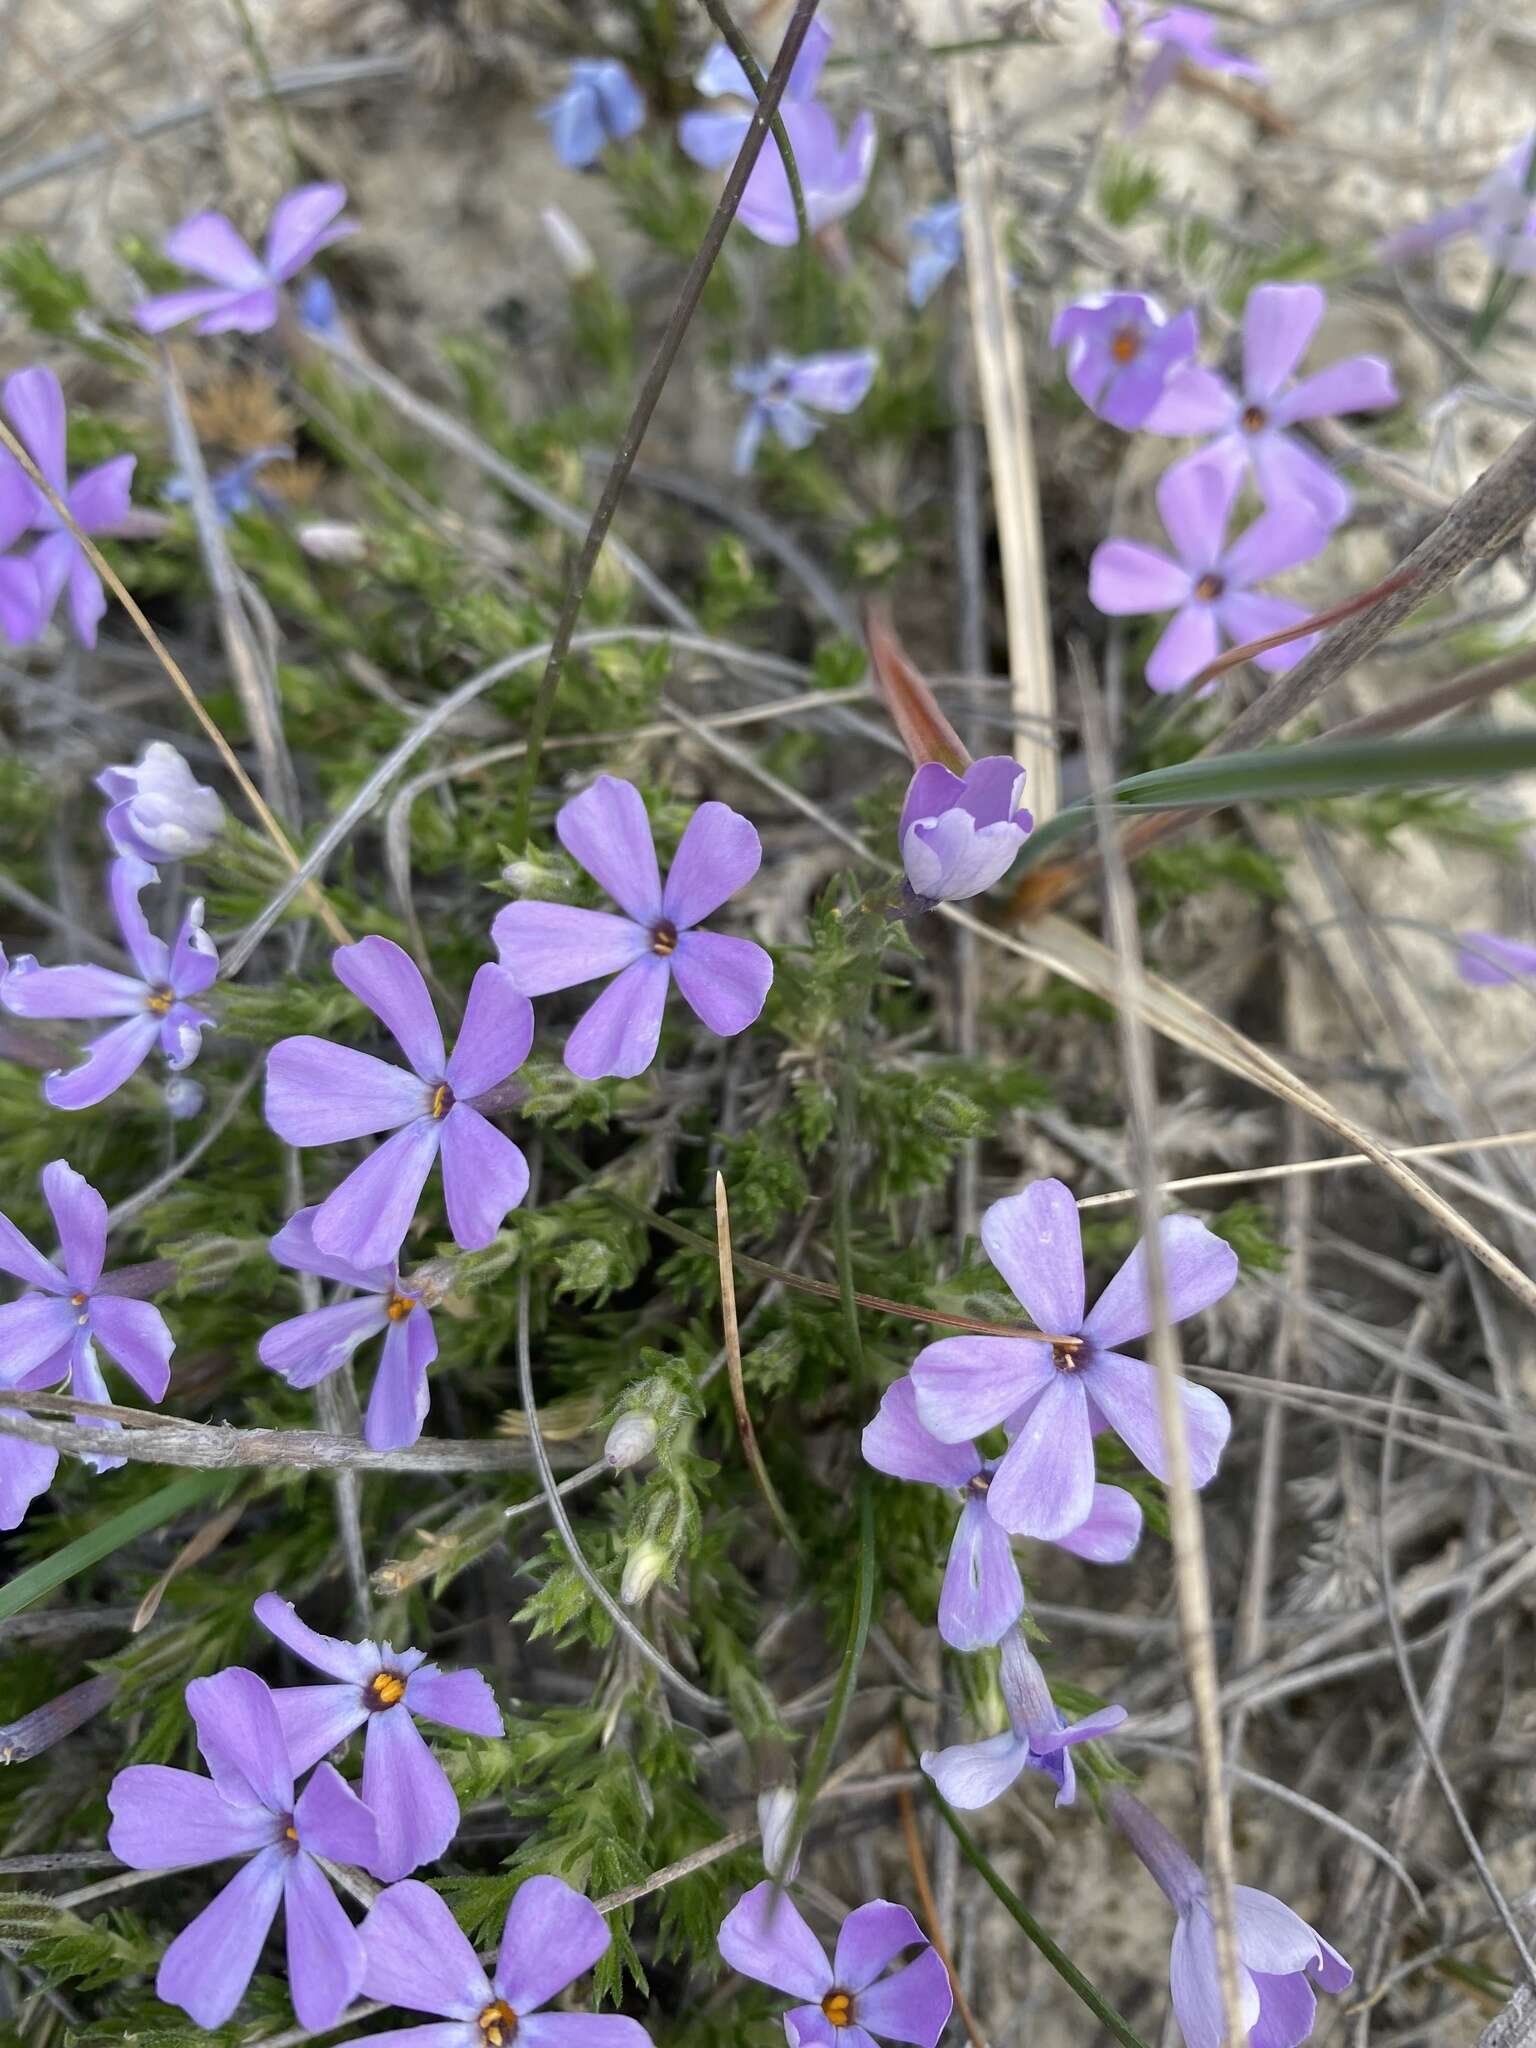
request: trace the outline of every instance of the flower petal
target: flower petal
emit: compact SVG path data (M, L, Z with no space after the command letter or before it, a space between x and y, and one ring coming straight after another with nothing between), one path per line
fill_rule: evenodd
M862 1992L903 1950L928 1940L908 1908L879 1898L848 1913L838 1936L833 1963L833 1979L840 1988Z
M376 1870L384 1825L373 1804L358 1795L329 1763L321 1763L313 1772L293 1808L293 1823L302 1849L335 1861ZM388 1713L374 1715L369 1726L388 1718ZM367 1786L366 1751L364 1781Z
M1298 383L1292 390L1281 395L1272 406L1271 416L1279 425L1389 407L1397 403L1398 395L1391 367L1379 358L1363 354L1335 363Z
M44 514L40 494L17 460L7 452L0 452L0 549L9 550Z
M87 535L108 534L123 525L132 509L130 492L137 459L134 455L120 455L86 471L73 483L68 495L68 507L75 522Z
M150 1013L126 1019L87 1045L81 1066L46 1076L43 1095L53 1108L72 1111L96 1106L123 1085L142 1064L154 1046L159 1033L159 1021Z
M476 1110L463 1103L456 1103L441 1124L441 1148L445 1199L449 1223L455 1242L464 1250L478 1250L490 1245L508 1212L520 1204L529 1186L529 1171L525 1157L517 1145Z
M532 1042L534 1023L532 1006L506 967L486 963L477 970L472 982L460 1031L445 1076L457 1100L472 1099L501 1082L524 1063Z
M940 1636L954 1648L969 1651L997 1644L1025 1609L1024 1589L1007 1532L992 1518L982 1498L967 1500L956 1527L942 1589L938 1615Z
M793 395L800 403L825 413L840 415L854 411L867 395L878 368L878 351L867 348L828 352L802 358L791 376Z
M419 1302L404 1319L389 1322L378 1371L370 1393L364 1424L365 1440L375 1449L400 1449L418 1441L430 1405L426 1371L438 1353L430 1312Z
M101 967L87 965L40 968L30 956L22 956L12 963L0 984L0 1000L11 1014L29 1018L77 1020L144 1015L147 991L142 981Z
M1326 294L1315 284L1270 284L1259 285L1249 295L1243 316L1243 345L1244 397L1250 402L1263 403L1272 400L1306 353L1326 310Z
M315 1222L315 1237L321 1247L362 1266L394 1261L413 1220L421 1192L439 1150L444 1123L423 1117L403 1127L381 1145L321 1204Z
M24 1282L26 1286L48 1293L64 1294L70 1291L70 1283L57 1265L38 1251L32 1243L4 1214L0 1212L0 1270ZM46 1189L46 1174L53 1168L46 1168L44 1179Z
M176 1344L160 1311L149 1301L103 1293L94 1295L89 1304L90 1327L93 1336L152 1403L162 1401L170 1380L170 1359Z
M492 921L492 935L503 965L518 989L528 996L538 996L612 974L650 953L650 932L627 917L557 904L527 901L507 905Z
M523 2048L650 2048L651 2036L638 2021L619 2015L537 2012L519 2021L518 2039Z
M281 1900L289 1858L284 1847L271 1846L258 1853L179 1934L164 1953L155 1982L158 1997L181 2007L201 2026L212 2030L230 2018L245 1993Z
M749 820L722 802L712 801L702 804L691 817L679 843L661 898L661 913L683 931L699 923L750 882L761 867L762 851L759 835Z
M1248 592L1236 593L1221 600L1214 609L1223 633L1238 646L1302 625L1308 615L1305 607L1289 601ZM1318 643L1321 634L1308 634L1251 657L1257 667L1270 672L1280 672L1295 665Z
M1308 503L1328 526L1335 526L1348 517L1354 500L1349 486L1295 435L1275 428L1253 438L1250 454L1262 494L1270 507L1300 501Z
M1238 1259L1231 1246L1192 1215L1163 1217L1158 1226L1168 1321L1176 1323L1210 1306L1229 1291L1238 1277ZM1144 1240L1137 1243L1083 1322L1082 1331L1098 1345L1111 1348L1149 1334L1154 1320L1147 1282Z
M1173 373L1155 407L1143 423L1146 431L1167 436L1199 435L1222 432L1235 422L1240 409L1237 397L1222 376L1197 364L1189 364Z
M226 306L232 297L229 288L215 287L189 289L150 297L133 307L131 317L142 332L155 335Z
M143 1871L190 1868L253 1852L275 1841L275 1818L260 1807L230 1805L211 1780L188 1771L155 1765L135 1765L118 1771L107 1793L107 1803L113 1816L107 1846L129 1867Z
M745 1893L722 1922L717 1938L720 1955L729 1967L791 1996L820 2001L836 1982L823 1948L791 1899L768 1879Z
M1122 1439L1148 1471L1166 1482L1169 1474L1154 1368L1144 1362L1109 1350L1096 1355L1087 1375L1089 1396L1099 1415ZM1193 1484L1198 1488L1207 1485L1214 1475L1231 1429L1231 1415L1222 1399L1209 1389L1181 1379L1179 1392L1184 1412Z
M103 1267L107 1237L107 1208L99 1192L61 1158L43 1167L41 1187L54 1221L67 1278L75 1290L90 1290L99 1279ZM42 1283L47 1287L56 1284L55 1268L41 1260L50 1278Z
M963 1487L982 1470L982 1461L973 1444L967 1442L945 1443L933 1435L919 1419L915 1386L910 1376L898 1380L884 1393L877 1415L865 1428L861 1441L864 1460L877 1469L899 1478L946 1487Z
M1212 661L1220 650L1220 633L1215 610L1206 603L1190 603L1176 613L1160 637L1146 663L1145 676L1150 688L1161 693L1180 689Z
M418 1077L433 1084L443 1078L446 1056L437 1015L423 976L412 957L394 941L374 935L334 950L331 964L338 979L377 1016L397 1042Z
M283 1321L264 1332L257 1345L258 1359L298 1390L312 1388L352 1358L363 1343L390 1325L385 1302L376 1294L358 1299L331 1304Z
M923 1751L920 1760L922 1770L930 1776L949 1805L961 1811L979 1810L993 1802L1014 1783L1029 1761L1029 1741L1014 1734L1011 1729L976 1743L953 1745L941 1751Z
M382 1668L378 1646L370 1643L355 1644L317 1632L299 1617L293 1604L272 1590L259 1596L253 1604L253 1614L267 1632L303 1662L336 1680L365 1686ZM301 1771L309 1766L298 1765L295 1770Z
M1142 1509L1132 1494L1117 1486L1096 1484L1093 1490L1094 1504L1086 1520L1075 1529L1054 1539L1057 1546L1083 1559L1098 1563L1116 1563L1126 1560L1138 1546L1143 1524Z
M437 2012L457 2019L472 2020L492 2001L492 1987L470 1944L441 1895L422 1882L410 1880L393 1885L377 1897L361 1930L365 1961L361 1990L369 1998L412 2011Z
M196 331L204 337L229 332L257 333L266 331L276 324L279 311L278 294L273 288L265 287L242 295L223 295L198 322Z
M1456 963L1457 973L1467 983L1488 986L1505 984L1519 977L1536 974L1536 947L1495 933L1473 932L1464 935ZM24 1278L29 1276L12 1263L5 1249L5 1238L0 1234L0 1265Z
M314 183L295 188L278 201L271 217L266 240L265 263L266 273L276 281L286 280L313 258L322 248L355 231L355 224L336 221L347 201L346 189L338 183Z
M404 1703L370 1714L365 1738L363 1796L378 1822L378 1848L366 1865L381 1879L395 1880L442 1856L458 1828L459 1806L446 1776L416 1727Z
M1244 1966L1273 1976L1305 1970L1321 1963L1321 1940L1306 1921L1284 1902L1257 1888L1239 1885L1232 1889L1238 1949Z
M1051 1380L1027 1412L1022 1425L993 1476L988 1494L988 1511L1010 1533L1052 1539L1080 1527L1093 1505L1094 1459L1087 1397L1081 1373L1054 1372Z
M947 1971L937 1952L930 1947L899 1971L862 1991L856 2001L856 2014L861 2026L883 2041L916 2044L916 2048L934 2048L952 2012L953 1996Z
M357 1684L331 1684L272 1688L272 1696L294 1773L299 1776L339 1747L369 1718L370 1711Z
M1196 578L1213 568L1222 558L1231 511L1241 485L1243 472L1240 464L1219 455L1202 455L1176 464L1164 472L1156 491L1159 514L1185 569Z
M1108 539L1095 548L1089 567L1089 593L1091 602L1103 614L1114 616L1161 612L1184 603L1190 594L1191 580L1187 570L1160 551L1131 540Z
M59 1453L44 1446L31 1444L0 1431L0 1532L20 1527L33 1500L48 1490L52 1484L58 1467Z
M422 1117L429 1104L421 1079L409 1070L314 1036L297 1036L280 1041L267 1056L265 1115L270 1127L289 1144L305 1146L340 1142L389 1130Z
M407 1681L403 1704L417 1717L488 1738L501 1738L506 1730L490 1684L479 1671L468 1669L444 1672L428 1664L413 1672Z
M15 1301L0 1306L0 1385L14 1387L72 1343L78 1324L78 1314L68 1301L51 1294L28 1294Z
M611 1938L606 1922L591 1903L560 1878L540 1875L526 1880L515 1894L509 1908L494 1975L495 1990L520 2016L543 2006L588 1969L608 1950Z
M1249 2048L1297 2048L1311 2037L1316 2019L1316 1996L1305 1974L1268 1975L1255 1971L1250 1973L1259 2001L1259 2016L1249 2035Z
M1039 1329L1053 1334L1074 1335L1083 1327L1085 1284L1078 1211L1070 1190L1060 1180L1046 1179L1029 1184L1021 1192L991 1205L982 1218L980 1233L986 1253Z
M38 365L16 372L4 384L4 404L6 413L46 481L59 496L67 496L68 486L66 459L66 419L64 399L59 380L49 367Z
M293 1774L269 1687L256 1674L241 1667L229 1667L216 1674L191 1680L186 1689L186 1704L197 1731L198 1744L219 1790L232 1804L259 1807L272 1814L287 1814L293 1807Z
M749 1027L761 1013L774 974L772 959L765 950L752 941L707 931L689 930L682 932L670 964L680 992L705 1027L720 1037L732 1037Z
M364 1964L361 1938L333 1892L329 1881L311 1856L301 1852L288 1859L284 1885L287 1972L294 2011L302 2027L319 2032L332 2028L360 1989Z
M1333 530L1307 501L1269 507L1233 541L1219 564L1229 592L1291 570L1315 558L1328 546Z
M311 1205L296 1212L270 1241L269 1251L276 1262L291 1269L315 1274L371 1293L386 1293L393 1287L395 1279L394 1267L386 1265L363 1268L319 1250L313 1239L313 1223L319 1205Z
M595 1000L568 1038L564 1053L565 1066L585 1080L609 1076L632 1077L646 1070L655 1058L671 974L668 961L650 953L624 969Z
M678 125L678 142L685 154L694 162L704 168L718 168L734 160L750 125L750 115L728 111L694 110L683 114Z
M943 1442L958 1443L974 1438L1007 1419L1057 1376L1050 1347L1024 1340L982 1336L956 1336L927 1345L915 1361L911 1373L919 1422Z
M206 210L180 223L166 238L163 246L166 256L176 263L231 290L247 291L266 282L266 271L252 249L224 215Z
M28 643L41 631L44 621L41 592L33 563L17 557L0 557L0 631L11 645L20 647Z
M604 775L579 795L565 804L557 815L556 832L566 851L586 870L632 919L649 928L661 915L662 890L650 825L639 790L629 782Z

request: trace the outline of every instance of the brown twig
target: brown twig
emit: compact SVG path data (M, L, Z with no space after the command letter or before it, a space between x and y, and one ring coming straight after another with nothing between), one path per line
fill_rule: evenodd
M904 1782L898 1788L898 1805L906 1852L930 1941L947 1972L957 2012L974 2048L987 2048L987 2044L967 2000L945 1936L929 1876L916 1819L915 1806L909 1785ZM897 1733L892 1735L893 1762L898 1765L906 1759L905 1746Z
M715 1202L724 1350L735 1418L748 1466L777 1526L793 1549L800 1549L799 1539L783 1508L764 1463L746 1397L737 1311L728 1198L724 1174L716 1171Z

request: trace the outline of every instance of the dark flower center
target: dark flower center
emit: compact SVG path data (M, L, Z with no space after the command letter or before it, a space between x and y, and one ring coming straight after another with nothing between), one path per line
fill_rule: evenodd
M1136 359L1142 345L1142 337L1134 328L1126 327L1118 330L1111 340L1110 351L1112 358L1121 365L1127 365Z
M1251 404L1244 409L1241 415L1241 426L1249 433L1261 432L1268 424L1268 414L1264 408L1256 404Z
M1205 602L1212 602L1221 597L1225 589L1225 579L1214 571L1202 576L1195 585L1195 596Z
M837 2029L847 2028L853 2024L853 1996L846 1991L834 1989L825 1996L822 2002L822 2009L831 2026Z
M150 993L146 1000L146 1007L152 1014L163 1016L169 1012L176 999L174 990L167 986L161 986Z
M453 1108L455 1099L452 1088L444 1081L437 1084L430 1099L429 1112L433 1119L440 1120Z
M403 1698L406 1688L405 1680L395 1672L385 1670L377 1673L364 1690L364 1702L372 1710L380 1710L392 1707Z
M977 1498L985 1498L989 1490L991 1482L991 1474L984 1471L973 1476L962 1490L962 1495L967 1494Z
M676 924L669 919L662 919L653 926L651 934L651 949L654 954L663 958L671 956L677 949L679 936Z
M284 1818L282 1830L282 1841L296 1849L298 1844L298 1833L291 1814Z
M1087 1348L1082 1345L1072 1348L1060 1345L1052 1346L1053 1352L1053 1363L1059 1372L1071 1374L1078 1372L1085 1368L1089 1361Z
M498 1999L489 2005L478 2015L476 2023L486 2048L503 2048L515 2038L518 2026L517 2016L504 2001Z

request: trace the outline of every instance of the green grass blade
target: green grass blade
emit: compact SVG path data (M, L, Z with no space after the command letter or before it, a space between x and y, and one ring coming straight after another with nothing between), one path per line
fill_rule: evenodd
M65 1546L61 1550L18 1573L0 1591L0 1619L12 1617L100 1561L231 1483L229 1473L189 1472Z

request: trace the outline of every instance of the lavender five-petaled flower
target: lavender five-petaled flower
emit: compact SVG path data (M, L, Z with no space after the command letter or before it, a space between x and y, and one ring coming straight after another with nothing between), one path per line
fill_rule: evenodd
M388 1643L350 1643L322 1635L301 1621L291 1603L270 1591L254 1602L255 1617L282 1644L333 1682L322 1685L272 1688L272 1697L294 1771L301 1773L366 1726L361 1796L378 1822L378 1852L368 1867L378 1877L392 1881L443 1855L457 1828L460 1809L448 1779L415 1726L415 1716L484 1737L500 1737L505 1729L489 1685L477 1670L441 1671L416 1650L396 1650Z
M237 1857L250 1859L170 1945L161 1961L156 1986L159 1997L184 2009L202 2027L216 2028L231 2016L245 1991L280 1903L285 1908L288 1974L294 2009L304 2028L329 2030L362 1985L363 1942L338 1902L316 1857L371 1868L379 1855L375 1817L329 1764L318 1767L299 1797L273 1696L256 1674L235 1666L187 1685L186 1700L211 1777L162 1766L132 1766L117 1774L107 1796L114 1817L107 1841L115 1854L134 1870L180 1870Z
M218 522L227 526L236 515L256 510L271 513L279 509L280 501L256 481L260 471L274 462L293 460L293 449L285 444L257 449L209 478L210 495ZM191 482L178 472L170 478L162 489L162 498L171 503L191 503L193 495Z
M832 37L831 31L813 20L789 77L779 110L800 178L808 225L813 235L853 210L867 187L877 147L873 114L861 111L842 142L833 116L813 95ZM705 98L745 102L738 110L689 112L679 123L679 143L690 159L709 169L732 163L748 130L755 93L738 60L723 43L714 46L695 75L694 84ZM760 239L780 247L796 243L800 232L780 150L770 134L746 184L736 218Z
M1345 1959L1290 1908L1268 1893L1246 1886L1233 1887L1242 2010L1250 2048L1297 2048L1313 2033L1316 2005L1314 1986L1335 1995L1348 1989L1354 1974ZM1171 1952L1170 1982L1173 2006L1188 2048L1220 2048L1226 2036L1214 1927L1204 1877L1179 1843L1142 1804L1116 1785L1105 1796L1110 1815L1179 1915Z
M71 621L81 645L95 647L99 622L108 607L101 580L55 508L8 453L0 462L0 548L8 548L29 529L42 535L24 566L35 581L30 623L18 632L17 602L25 595L12 574L16 563L0 563L0 622L15 640L29 639L42 631L52 617L61 592L68 585ZM4 387L5 411L43 478L67 507L74 524L88 536L109 535L125 527L131 512L130 488L136 463L134 455L118 455L69 481L66 452L66 411L61 387L52 370L39 365L11 375Z
M752 469L764 431L771 429L782 445L791 450L803 449L820 431L821 423L814 414L849 414L863 401L873 381L879 361L876 350L864 349L797 357L777 351L762 363L733 370L731 384L753 400L737 438L732 468L740 475Z
M1146 681L1153 690L1167 692L1184 686L1217 656L1224 638L1238 645L1296 625L1309 615L1303 606L1252 590L1253 583L1289 570L1315 557L1327 545L1333 529L1312 506L1300 498L1274 503L1229 543L1226 538L1228 520L1242 483L1241 465L1228 454L1214 453L1175 465L1161 476L1156 493L1159 512L1177 552L1177 559L1137 541L1112 538L1100 544L1090 560L1089 598L1101 612L1112 615L1175 611L1146 662ZM1275 673L1290 667L1317 643L1314 634L1254 656L1259 667Z
M270 1242L271 1254L280 1265L321 1276L358 1290L356 1298L331 1303L281 1322L265 1332L257 1346L260 1360L298 1390L310 1389L351 1359L361 1345L382 1331L385 1341L364 1420L365 1439L375 1450L400 1449L418 1441L429 1407L427 1372L438 1350L428 1301L403 1283L393 1262L365 1269L321 1250L314 1241L313 1226L318 1210L311 1206L296 1213Z
M919 1419L912 1378L904 1376L884 1392L878 1413L862 1433L862 1452L867 1464L898 1478L930 1484L958 1494L962 1504L949 1555L938 1611L939 1634L953 1647L970 1652L999 1642L1024 1611L1025 1593L1008 1534L988 1510L988 1494L999 1460L983 1458L973 1442L942 1443ZM1095 1484L1090 1512L1080 1526L1054 1539L1059 1547L1094 1563L1122 1562L1134 1552L1141 1533L1142 1511L1133 1496L1117 1486Z
M1213 17L1197 8L1174 7L1146 17L1140 0L1128 0L1124 8L1105 0L1104 21L1111 32L1129 36L1138 34L1157 48L1134 86L1124 121L1125 132L1133 132L1146 118L1152 106L1186 62L1198 68L1261 80L1266 75L1260 65L1222 48L1215 40L1219 28Z
M1085 1279L1077 1208L1065 1184L1047 1178L991 1206L982 1219L981 1238L989 1257L1041 1330L1082 1340L1074 1350L1023 1339L964 1335L940 1340L920 1352L912 1371L920 1420L940 1440L958 1444L1004 1422L1014 1437L990 1482L988 1510L1009 1532L1057 1540L1080 1527L1094 1506L1094 1432L1114 1429L1144 1466L1163 1480L1169 1472L1153 1367L1115 1348L1148 1335L1154 1320L1146 1279L1144 1240L1135 1247L1092 1309L1085 1313ZM1159 1230L1168 1319L1178 1322L1225 1296L1237 1278L1238 1262L1233 1249L1190 1215L1163 1218ZM1212 1478L1230 1430L1230 1416L1219 1396L1184 1380L1180 1384L1194 1484L1202 1487Z
M624 65L613 59L581 59L571 65L567 88L553 101L540 109L539 117L549 125L556 156L567 168L584 169L595 163L608 143L628 138L643 126L646 111L644 99Z
M1007 873L1034 824L1031 812L1021 804L1026 771L1010 757L997 756L973 761L959 778L938 761L928 761L919 766L909 786L897 832L905 875L915 897L925 906L945 900L965 900L983 892Z
M263 256L259 258L226 217L211 210L191 217L168 234L163 246L168 258L212 283L151 298L133 308L133 318L141 329L154 335L194 319L202 336L231 331L254 333L272 328L279 315L279 289L322 250L356 230L356 223L338 218L346 204L346 191L339 183L317 183L295 188L278 201L271 217Z
M96 787L110 800L103 824L116 850L153 866L162 862L196 857L206 852L224 829L224 807L214 790L197 782L185 758L166 741L149 742L137 764L108 765L96 778Z
M1141 427L1159 402L1171 375L1194 355L1199 343L1198 319L1191 308L1171 318L1156 299L1134 291L1097 294L1064 307L1051 325L1051 346L1066 348L1066 374L1075 392L1096 415L1127 431Z
M1464 935L1456 964L1459 977L1470 984L1489 986L1499 985L1536 974L1536 946L1490 932L1476 932Z
M314 1212L310 1230L317 1250L360 1268L386 1267L399 1252L433 1162L441 1152L446 1209L453 1238L465 1250L489 1245L507 1212L523 1200L529 1177L525 1156L473 1104L520 1066L532 1042L532 1007L503 968L485 964L475 974L455 1052L448 1058L430 993L416 964L394 941L372 936L336 949L331 961L338 978L387 1028L411 1063L407 1069L309 1035L282 1040L268 1056L265 1107L269 1126L297 1147L337 1143L385 1131L394 1133L340 1184Z
M881 2039L934 2048L952 2009L952 1995L945 1967L907 1908L879 1899L853 1910L842 1924L832 1962L790 1898L767 1880L745 1894L722 1922L717 1938L721 1956L731 1968L805 2002L785 2014L785 2034L792 2048L868 2048ZM902 1952L921 1944L921 1954L889 1976L881 1975Z
M198 1057L203 1030L213 1027L212 1017L194 1001L209 989L218 971L218 953L202 927L203 903L195 899L185 912L173 946L152 935L138 899L143 889L159 880L155 869L133 855L122 855L111 863L108 874L109 890L124 945L136 972L132 976L92 964L44 968L30 955L18 957L0 979L0 1007L28 1019L73 1020L116 1018L124 1020L87 1045L84 1063L70 1072L54 1071L44 1079L44 1098L58 1110L79 1110L97 1105L128 1080L157 1044L173 1073L184 1070Z
M1289 429L1299 423L1390 406L1398 400L1391 368L1377 356L1348 357L1292 385L1290 379L1309 347L1326 310L1326 293L1312 284L1264 284L1249 293L1242 321L1242 387L1236 390L1213 370L1194 363L1176 372L1145 423L1149 431L1164 435L1214 435L1207 452L1230 451L1249 464L1270 509L1290 508L1297 499L1311 504L1332 525L1349 514L1353 494L1331 468Z
M1015 1626L1003 1640L999 1679L1010 1727L980 1742L923 1752L919 1762L949 1804L959 1810L977 1810L999 1798L1027 1767L1050 1777L1057 1787L1056 1807L1072 1804L1075 1798L1075 1770L1071 1749L1075 1745L1107 1735L1127 1720L1126 1710L1117 1704L1105 1707L1069 1725L1053 1701L1044 1672L1031 1651L1021 1628Z
M701 804L686 826L664 888L643 800L634 785L605 775L559 810L555 828L565 850L615 899L623 915L532 901L512 903L498 913L491 929L502 960L518 988L535 997L615 974L572 1032L564 1053L566 1067L583 1078L639 1075L656 1055L666 995L672 979L699 1020L715 1035L732 1037L748 1027L761 1012L774 971L769 955L753 942L696 928L757 874L762 845L752 824L721 801Z
M1529 188L1532 152L1536 147L1535 133L1529 136L1484 180L1472 198L1425 221L1401 230L1381 243L1376 252L1382 262L1404 261L1429 252L1441 244L1466 233L1475 233L1492 259L1504 269L1520 275L1536 271L1536 196Z
M908 261L907 288L909 303L915 308L923 307L946 277L960 264L963 256L963 206L958 200L939 203L907 221L907 234L911 249Z
M174 1341L160 1311L147 1301L117 1293L103 1269L107 1239L107 1210L101 1195L61 1158L44 1167L40 1184L55 1223L60 1248L57 1260L47 1258L0 1212L0 1269L22 1281L28 1290L15 1302L0 1307L0 1386L33 1390L66 1384L75 1396L98 1403L109 1399L95 1347L99 1343L149 1400L158 1404L166 1392ZM0 1530L19 1527L31 1500L50 1486L59 1461L56 1451L0 1433ZM115 1468L125 1461L105 1456L89 1460L97 1471ZM115 1430L118 1425L80 1416L94 1426Z
M612 1936L597 1909L561 1879L541 1874L523 1882L509 1905L494 1973L489 1978L442 1897L422 1882L395 1883L377 1898L362 1929L365 1962L362 1988L367 1997L412 2011L439 2014L445 2024L373 2033L366 2038L380 2048L646 2048L651 2037L637 2021L622 2016L543 2011L545 2006L607 1951Z

